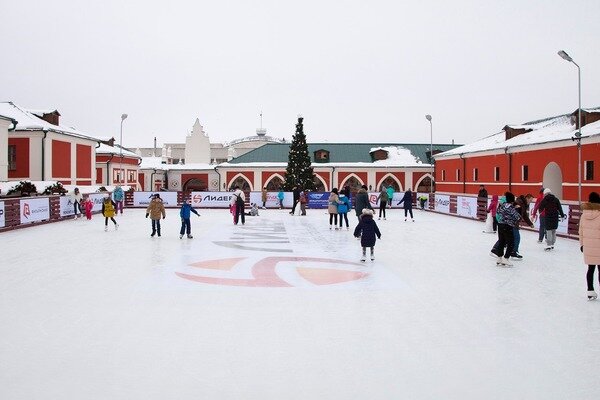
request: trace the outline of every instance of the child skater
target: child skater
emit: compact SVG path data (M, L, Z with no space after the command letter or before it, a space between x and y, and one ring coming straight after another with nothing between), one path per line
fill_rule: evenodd
M366 248L370 247L370 257L371 261L374 261L374 248L376 241L376 237L381 239L381 234L376 223L373 218L374 211L366 208L362 210L360 221L354 232L354 236L361 239L362 253L361 262L366 262Z
M84 203L84 207L87 220L91 220L92 218L93 201L88 197L85 201Z
M116 213L116 207L115 203L111 200L110 196L106 196L108 197L105 197L102 206L102 213L105 218L105 231L108 231L108 222L109 218L114 223L115 229L116 230L118 229L118 225L114 218L114 217Z
M194 238L191 234L191 225L190 220L191 212L195 214L199 217L200 216L196 210L184 199L180 211L180 215L182 224L180 231L180 239L183 239L184 231L187 235L187 238Z

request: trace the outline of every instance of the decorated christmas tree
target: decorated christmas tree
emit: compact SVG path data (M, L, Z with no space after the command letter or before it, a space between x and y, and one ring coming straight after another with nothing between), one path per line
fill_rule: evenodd
M284 190L291 191L295 185L302 189L314 190L314 175L305 135L303 131L303 118L299 116L296 126L296 130L293 136L288 157L288 164L285 177Z

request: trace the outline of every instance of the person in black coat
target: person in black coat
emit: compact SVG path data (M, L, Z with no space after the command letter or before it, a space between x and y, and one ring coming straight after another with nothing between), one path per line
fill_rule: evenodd
M294 215L296 206L299 203L301 190L298 186L294 186L292 190L293 196L293 204L292 209L290 213L292 215Z
M544 197L539 205L539 209L540 213L545 211L546 237L547 246L546 246L545 250L551 250L554 248L554 244L556 240L556 229L558 228L559 218L564 218L565 216L560 201L551 192L549 188L545 188L543 193Z
M408 213L410 213L411 220L414 222L414 220L412 208L412 192L409 188L405 193L403 197L397 204L398 205L404 203L405 219L406 222Z
M355 209L356 215L359 221L360 222L363 209L369 209L373 210L373 209L370 203L367 191L367 185L362 185L355 197Z
M372 209L364 208L362 212L359 223L355 229L354 234L355 237L361 237L362 255L361 261L366 261L366 248L370 247L370 255L371 261L374 261L374 248L376 241L376 237L381 239L381 234L376 223L373 218L374 212Z

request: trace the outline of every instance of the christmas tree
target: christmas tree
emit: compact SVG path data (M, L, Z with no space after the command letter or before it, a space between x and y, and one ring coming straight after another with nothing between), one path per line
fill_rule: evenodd
M314 190L314 180L315 178L308 150L308 146L306 141L306 137L303 131L303 118L299 116L296 126L296 130L293 136L288 157L288 164L285 176L284 190L291 191L295 185L302 189Z

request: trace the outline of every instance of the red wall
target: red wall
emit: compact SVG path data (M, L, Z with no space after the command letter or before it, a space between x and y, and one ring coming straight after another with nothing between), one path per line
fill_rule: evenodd
M228 171L227 174L227 184L229 185L235 176L239 174L243 175L248 181L251 185L252 186L254 182L254 171ZM259 190L262 188L255 188L255 190Z
M102 168L96 168L96 184L102 184L103 180L103 172Z
M8 178L30 178L30 138L8 138L8 145L16 145L16 170L8 170Z
M92 169L91 165L92 159L92 150L91 146L77 144L76 147L76 174L78 179L92 179L91 173Z
M71 177L71 143L57 140L52 140L52 173L49 175L54 178L60 178Z

